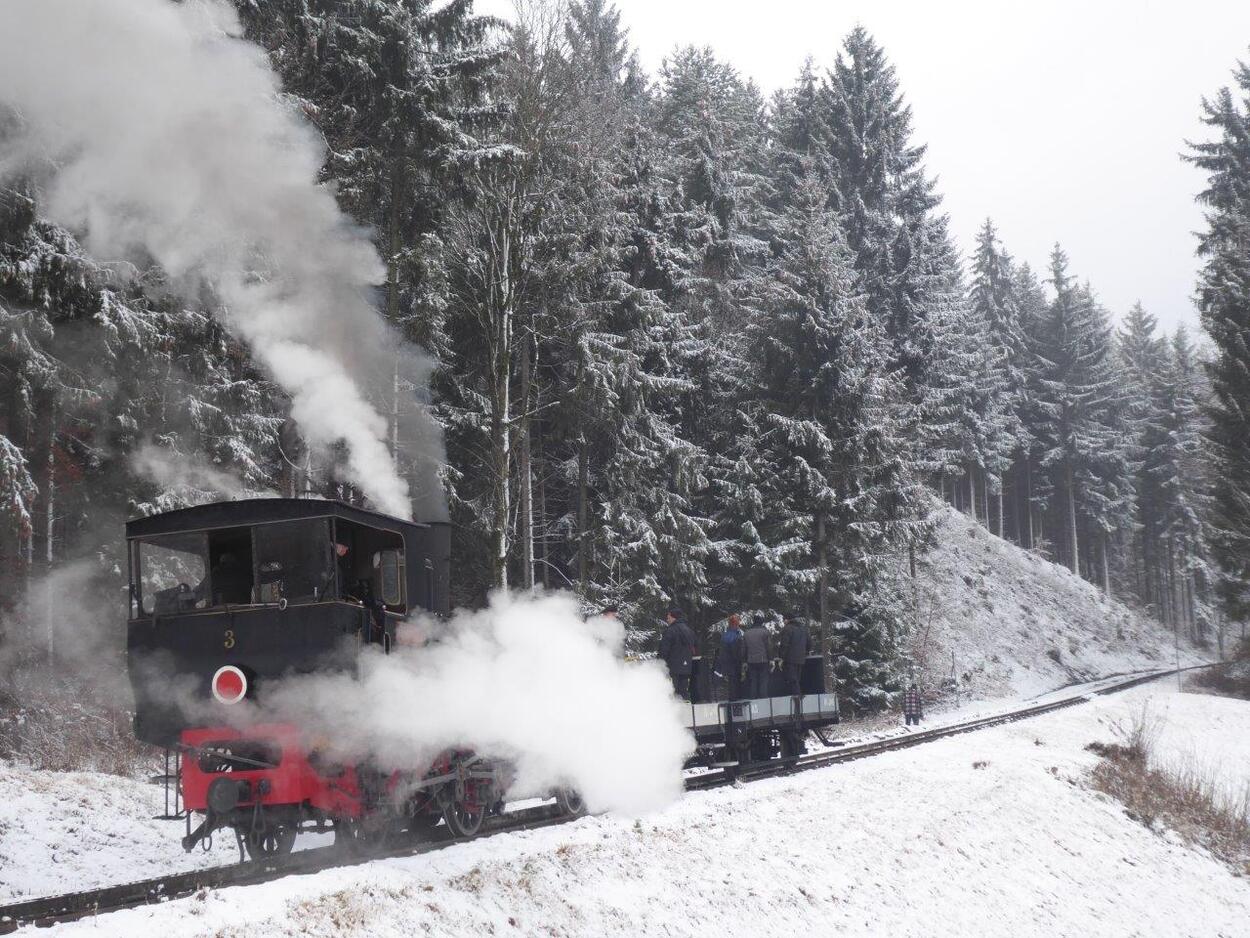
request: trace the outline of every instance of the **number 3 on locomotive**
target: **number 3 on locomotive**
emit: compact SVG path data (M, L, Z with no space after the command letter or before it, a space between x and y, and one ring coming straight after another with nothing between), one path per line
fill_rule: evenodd
M232 649L235 645L235 636L233 630L226 630L224 634L224 640L223 644L225 649Z

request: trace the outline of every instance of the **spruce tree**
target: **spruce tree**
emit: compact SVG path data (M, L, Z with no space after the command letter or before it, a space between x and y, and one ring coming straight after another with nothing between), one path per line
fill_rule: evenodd
M1162 617L1162 557L1160 552L1163 500L1158 480L1159 447L1165 431L1161 421L1162 407L1161 394L1166 377L1167 361L1165 342L1157 333L1157 320L1137 302L1130 310L1117 336L1117 348L1125 401L1123 418L1131 438L1131 454L1135 477L1135 516L1127 534L1131 549L1131 585L1140 602L1154 608Z
M972 263L973 278L969 293L972 319L983 336L981 360L981 382L989 389L981 395L992 415L984 424L987 430L983 445L988 479L997 497L996 532L1003 537L1008 529L1007 517L1010 513L1012 535L1020 542L1020 526L1014 498L1006 497L1016 489L1011 467L1030 446L1024 422L1026 411L1028 352L1014 280L1012 259L1002 248L991 220L987 219L978 235Z
M680 410L679 434L702 454L700 497L691 505L691 512L709 519L718 550L702 549L713 568L708 573L723 590L739 580L733 557L752 548L749 521L736 502L722 497L744 482L741 464L726 458L736 440L756 433L740 403L751 392L744 384L746 348L744 338L750 308L758 304L767 245L763 239L763 204L766 197L764 106L757 89L706 49L679 48L663 65L655 106L656 124L666 149L664 171L677 185L678 199L668 205L669 213L661 222L674 252L670 289L661 292L673 315L669 323L685 336L671 343L670 379L689 382ZM710 604L712 590L690 600L697 606Z
M1207 641L1212 618L1208 603L1213 575L1208 563L1207 535L1204 520L1210 509L1205 485L1203 423L1199 409L1203 394L1194 349L1184 328L1179 326L1168 343L1166 364L1159 374L1159 433L1151 454L1151 470L1160 494L1161 517L1158 531L1166 558L1163 616L1188 631L1193 642Z
M1124 434L1113 424L1118 391L1106 316L1087 289L1077 284L1068 272L1068 259L1057 244L1051 256L1050 282L1056 294L1040 327L1039 370L1035 380L1039 418L1038 434L1043 447L1041 465L1048 470L1054 498L1051 507L1061 543L1059 555L1073 572L1083 576L1088 571L1109 589L1109 535L1132 492L1127 477Z
M756 527L766 548L757 559L768 586L757 595L771 605L805 612L821 622L826 654L832 652L834 620L850 624L839 647L841 672L855 694L870 697L886 689L900 623L878 601L884 556L907 544L910 478L905 445L892 415L903 393L899 378L882 365L890 342L857 288L850 255L813 163L794 189L794 204L776 220L775 238L781 249L769 270L769 288L749 327L757 396L749 405L760 434L739 457L757 467L762 502Z
M881 322L892 342L890 366L901 371L908 391L896 418L911 429L913 469L934 479L960 471L959 462L966 449L965 401L978 393L963 385L977 351L958 258L945 217L939 214L940 199L924 167L925 147L912 142L911 112L900 91L895 73L883 50L861 26L849 33L833 67L819 86L820 120L811 126L821 142L820 163L829 170L829 205L840 217L870 312ZM927 534L924 506L913 505L914 538L918 545Z
M847 239L871 311L884 324L894 344L894 360L904 370L913 393L923 384L935 345L926 291L930 278L946 272L932 269L945 250L931 229L940 200L923 166L925 147L911 142L911 111L900 93L894 68L879 45L863 27L856 27L846 38L834 66L821 86L825 152L832 172L831 207L841 214Z
M1203 104L1203 122L1214 131L1214 139L1191 145L1190 161L1207 173L1207 185L1198 199L1206 207L1206 227L1199 237L1199 254L1204 259L1197 291L1203 326L1215 346L1215 356L1208 366L1213 400L1209 408L1211 453L1215 466L1212 544L1214 555L1224 576L1220 584L1224 607L1230 617L1243 619L1250 614L1250 497L1250 367L1250 346L1244 337L1250 332L1250 65L1242 63L1234 70L1234 90L1225 88Z

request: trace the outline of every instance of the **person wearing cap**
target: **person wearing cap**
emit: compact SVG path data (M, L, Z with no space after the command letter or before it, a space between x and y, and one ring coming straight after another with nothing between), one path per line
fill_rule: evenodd
M690 701L690 683L697 643L694 634L686 622L684 614L680 608L674 606L669 609L666 615L667 625L661 638L658 656L667 666L676 695L684 700Z
M768 697L768 681L770 654L770 636L763 616L758 614L753 617L751 625L744 633L743 641L747 671L747 695L749 699L758 699Z
M923 708L921 692L917 684L913 680L909 685L903 697L903 709L906 726L918 725L923 718Z

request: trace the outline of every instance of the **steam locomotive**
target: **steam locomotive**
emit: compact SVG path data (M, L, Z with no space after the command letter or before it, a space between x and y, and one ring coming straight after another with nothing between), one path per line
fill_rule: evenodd
M187 851L219 830L231 830L253 860L291 851L298 832L327 831L350 851L391 836L419 835L441 823L456 837L475 836L488 816L501 812L511 778L509 768L466 749L444 750L429 766L385 772L368 763L346 764L334 758L331 747L290 724L249 725L234 718L239 704L283 676L332 671L354 673L367 644L387 654L404 639L403 622L419 611L445 617L449 611L450 528L445 522L410 522L334 501L272 498L209 504L132 520L126 526L129 574L128 669L134 695L136 737L176 755L171 779L185 812ZM800 754L807 732L838 720L836 697L825 693L822 662L814 655L803 669L801 697L781 694L759 700L715 701L710 673L696 674L687 723L696 741L694 763L731 767ZM585 807L575 790L549 792L564 813L580 814Z

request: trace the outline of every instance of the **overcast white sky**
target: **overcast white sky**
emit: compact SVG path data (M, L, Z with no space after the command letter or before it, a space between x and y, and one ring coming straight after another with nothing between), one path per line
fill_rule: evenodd
M928 168L938 178L946 209L965 252L984 217L993 216L1008 251L1041 270L1056 239L1062 243L1078 276L1089 281L1117 317L1139 298L1164 324L1198 323L1191 299L1196 265L1192 232L1201 226L1201 212L1193 201L1203 177L1178 158L1186 140L1201 137L1200 99L1228 83L1236 60L1250 57L1250 3L1245 0L1191 0L1187 2L1051 0L1027 3L997 0L615 0L650 74L677 44L709 45L767 92L791 83L808 54L821 66L831 63L841 39L857 22L866 26L887 50L914 114L915 140L929 144ZM508 17L513 0L477 0L478 11Z

